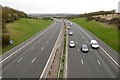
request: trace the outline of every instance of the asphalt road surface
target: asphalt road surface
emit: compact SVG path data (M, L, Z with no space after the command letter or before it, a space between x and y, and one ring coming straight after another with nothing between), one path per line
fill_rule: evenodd
M58 36L61 29L62 24L61 22L57 22L57 23L52 24L49 28L41 32L24 42L18 46L9 51L3 55L3 58L1 62L0 60L0 64L2 64L2 76L0 77L5 78L39 78L42 73L43 70L50 55L56 41Z
M85 29L74 23L73 24L71 27L69 24L69 22L66 22L67 26L70 26L70 30L67 32L72 31L73 33L73 35L72 36L68 35L68 43L72 40L76 42L76 44L75 48L72 48L68 47L68 55L67 72L67 78L118 78L118 69L120 66L118 63L118 53L111 48L101 40L91 33ZM92 49L90 46L90 40L91 40L93 39L97 40L100 46L100 48L98 49ZM85 43L89 46L89 50L90 49L88 53L84 53L81 51L81 47L83 43Z

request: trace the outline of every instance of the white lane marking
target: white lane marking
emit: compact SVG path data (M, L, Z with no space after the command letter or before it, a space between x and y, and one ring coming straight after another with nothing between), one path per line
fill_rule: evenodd
M26 46L32 42L40 36L42 35L50 29L52 27L49 27L49 28L36 37L30 41L20 48L11 54L7 57L1 61L0 60L0 65L2 63L15 54Z
M92 51L92 49L89 50Z
M48 40L47 43L49 42Z
M100 47L105 54L119 67L120 67L120 65L108 54L106 50L105 52L105 48L104 50L100 45ZM84 32L89 38L94 39L90 36L82 29L75 24L78 28Z
M80 51L79 47L78 50L79 51Z
M40 44L40 41L39 42Z
M67 78L68 66L68 35L66 35L66 49L64 50L66 50L65 63L65 77L63 78ZM66 28L66 34L68 34L68 30Z
M97 61L100 66L101 64L99 60L98 59Z
M53 54L53 50L54 50L57 43L60 35L61 34L61 30L58 36L54 46L50 55L44 68L40 77L40 80L42 79L46 69L47 69L47 67L52 57L52 59L53 59L52 55L53 56L52 52ZM62 27L61 28L62 30Z
M32 64L36 59L35 57L32 61Z
M81 58L81 63L84 64L84 62Z
M43 50L45 48L43 47L41 50Z
M17 61L19 62L24 58L22 57Z
M0 76L0 79L2 79L2 76Z
M34 49L34 47L30 48L33 49Z
M100 47L104 52L104 54L105 52L107 56L119 67L120 67L120 65L108 54L100 45Z

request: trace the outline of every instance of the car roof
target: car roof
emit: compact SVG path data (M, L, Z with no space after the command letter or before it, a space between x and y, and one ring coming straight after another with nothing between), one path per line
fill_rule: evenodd
M95 40L91 40L91 42L98 42Z
M69 42L73 42L75 41L71 41Z
M87 44L82 44L82 47L88 47Z

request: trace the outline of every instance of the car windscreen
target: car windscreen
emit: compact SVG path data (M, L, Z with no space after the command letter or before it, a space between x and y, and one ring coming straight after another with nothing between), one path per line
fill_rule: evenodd
M98 45L98 43L93 43L93 45Z
M85 45L83 45L84 50L85 49L87 49L89 48Z

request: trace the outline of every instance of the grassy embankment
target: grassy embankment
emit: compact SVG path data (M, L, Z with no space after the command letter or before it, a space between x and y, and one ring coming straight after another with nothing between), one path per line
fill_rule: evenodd
M19 20L14 22L15 23L8 23L6 26L8 30L10 35L10 39L13 40L15 45L17 45L29 38L31 37L42 30L48 27L53 21L49 20L45 21L47 20L35 19L29 19L23 18ZM14 46L12 45L8 45L8 46L2 49L2 53L3 53L9 50Z
M120 53L119 49L118 48L118 38L119 40L118 35L118 28L117 30L116 26L112 25L109 25L107 24L94 21L89 21L89 22L85 20L87 19L84 18L78 18L76 19L72 19L72 21L80 25L88 30L94 34L101 39L115 50Z

